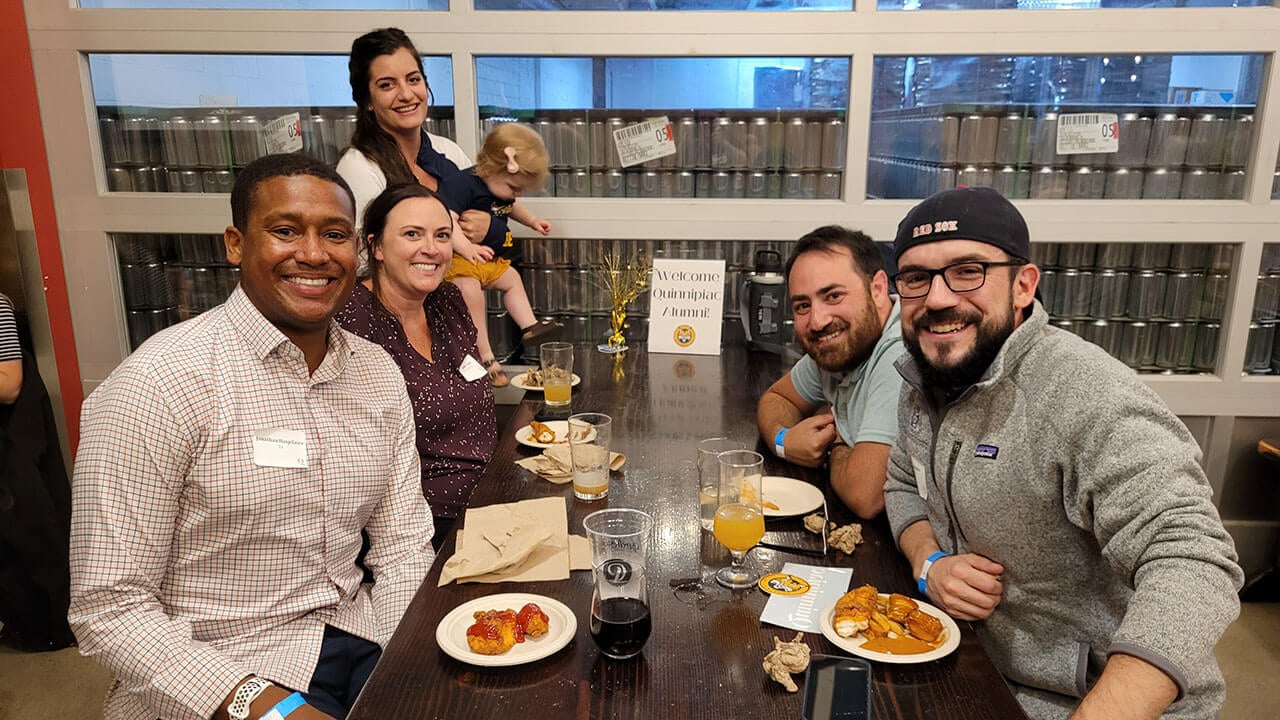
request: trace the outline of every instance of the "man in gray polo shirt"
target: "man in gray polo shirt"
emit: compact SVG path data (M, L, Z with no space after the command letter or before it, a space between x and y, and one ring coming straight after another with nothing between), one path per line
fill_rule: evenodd
M897 435L897 407L901 380L893 364L904 351L897 303L890 296L880 251L866 234L837 226L823 226L800 238L787 262L788 287L797 338L806 353L786 375L772 385L759 401L757 412L758 431L778 456L804 467L819 467L827 461L834 492L859 516L870 519L884 509L883 489L889 450Z

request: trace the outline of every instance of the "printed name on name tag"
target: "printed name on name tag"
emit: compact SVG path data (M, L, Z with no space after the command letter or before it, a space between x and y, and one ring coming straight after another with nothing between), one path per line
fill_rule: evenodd
M253 460L256 465L263 467L304 468L308 467L306 437L304 431L279 428L254 429Z

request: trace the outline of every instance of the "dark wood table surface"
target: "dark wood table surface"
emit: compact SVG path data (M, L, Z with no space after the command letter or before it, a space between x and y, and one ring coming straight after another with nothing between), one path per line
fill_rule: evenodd
M575 570L565 582L436 585L441 565L453 552L450 537L349 717L353 720L439 718L651 718L741 720L756 718L799 718L803 691L791 694L761 671L762 658L773 648L773 637L791 640L796 631L759 622L768 595L755 589L734 593L707 582L704 594L671 589L673 579L705 578L728 562L728 554L699 523L694 460L696 440L721 434L755 444L754 406L759 396L785 370L777 357L728 347L720 357L653 355L635 347L619 360L581 344L575 348L575 369L584 381L574 389L572 410L605 412L614 417L612 447L629 458L623 470L613 474L608 499L592 502L574 500L570 484L554 485L516 466L512 460L536 452L515 443L514 432L542 410L541 394L529 393L500 438L498 449L470 503L472 507L549 496L567 497L570 532L582 534L581 521L590 512L607 507L639 507L654 516L655 526L648 567L653 632L640 657L620 662L603 657L589 636L591 572ZM543 660L508 668L483 668L456 661L436 647L435 627L448 612L465 601L502 592L536 593L557 599L574 610L578 623L576 637L561 651ZM893 718L1026 718L967 623L963 623L960 649L943 659L914 665L873 664L872 716L878 720ZM863 523L864 542L851 557L833 549L825 558L757 549L752 554L757 567L772 572L788 561L851 567L854 586L869 582L884 591L917 596L907 563L897 551L884 518ZM812 473L779 460L758 443L768 473L817 480ZM769 521L769 540L800 536L798 520ZM814 653L843 654L820 634L804 635ZM842 524L856 519L827 491L831 519Z

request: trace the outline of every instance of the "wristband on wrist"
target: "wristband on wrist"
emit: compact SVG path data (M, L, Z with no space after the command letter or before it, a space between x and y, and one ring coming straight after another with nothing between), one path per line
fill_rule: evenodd
M305 704L305 700L301 693L295 692L290 695L278 703L265 714L262 716L261 720L283 720L299 707Z
M926 560L922 566L917 585L919 592L923 595L927 595L927 578L930 568L938 559L949 556L949 554L941 551L937 551L930 555Z
M782 459L785 459L784 440L789 428L783 427L777 431L774 440L774 451L777 456Z
M269 681L254 675L237 687L227 711L231 720L248 720L251 703L267 688L274 684Z

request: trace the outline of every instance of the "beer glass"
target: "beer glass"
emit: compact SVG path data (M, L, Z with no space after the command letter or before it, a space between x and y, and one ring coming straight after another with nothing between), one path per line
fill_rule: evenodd
M648 601L645 565L653 523L652 516L637 509L615 508L593 512L584 518L583 525L592 548L593 594L591 604L590 634L602 653L613 659L628 659L640 653L651 632L652 624Z
M573 364L573 347L571 343L563 342L547 342L539 346L544 399L545 405L549 408L563 408L570 405Z
M731 552L731 565L717 572L716 579L721 585L733 589L752 587L759 578L744 566L745 555L764 537L765 529L762 501L763 458L759 453L743 450L721 452L717 457L720 465L720 482L718 496L718 504L713 523L714 537Z

